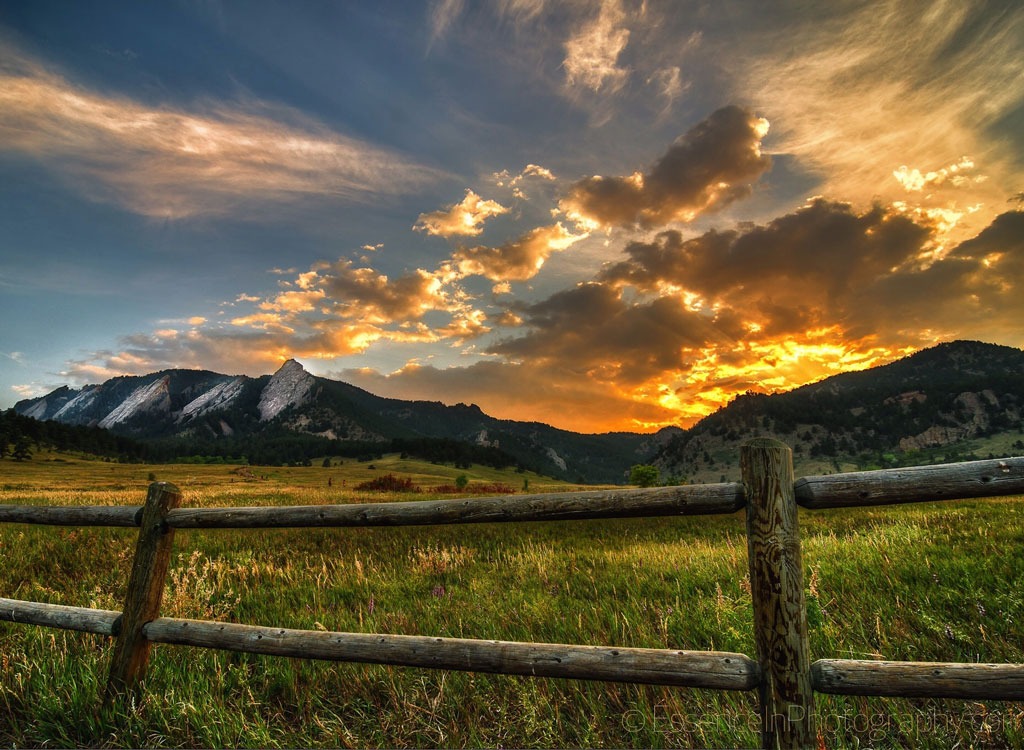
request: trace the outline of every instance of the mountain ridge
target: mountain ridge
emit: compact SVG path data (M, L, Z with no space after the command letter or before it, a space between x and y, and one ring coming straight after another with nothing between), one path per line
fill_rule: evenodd
M281 438L304 435L344 443L386 444L391 441L450 440L506 452L523 465L554 477L586 482L623 483L633 463L655 463L664 477L680 481L721 481L738 479L737 444L753 436L775 436L793 446L795 464L823 471L903 464L916 456L928 463L941 448L990 435L1024 429L1024 351L976 341L955 341L925 349L881 367L841 374L779 394L743 394L686 430L669 426L654 434L619 432L587 435L559 429L543 423L496 419L473 404L383 398L348 383L311 375L295 359L286 360L274 374L256 377L221 374L205 370L165 370L140 376L123 376L76 390L63 386L42 397L20 401L14 407L18 414L72 424L107 427L116 433L143 440L175 439L205 443L271 434Z
M636 433L578 434L541 423L497 419L486 414L475 404L446 405L439 401L410 401L380 397L351 384L311 375L295 359L288 359L272 376L225 375L203 370L165 370L140 376L123 376L76 390L63 386L39 398L20 401L13 407L17 413L43 420L52 419L72 425L107 427L119 434L145 440L181 438L203 441L262 433L306 435L345 442L386 444L395 439L410 441L425 439L454 440L479 446L500 448L523 465L556 478L613 483L623 483L630 465L650 458L653 436Z

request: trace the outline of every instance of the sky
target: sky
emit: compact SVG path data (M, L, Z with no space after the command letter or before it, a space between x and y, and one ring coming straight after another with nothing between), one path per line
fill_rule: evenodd
M495 417L547 423L579 432L638 431L690 425L743 392L787 390L837 373L880 365L940 342L964 338L1024 347L1024 4L967 0L786 2L659 0L553 0L314 2L195 0L148 3L4 0L0 10L0 409L53 390L172 368L200 368L228 374L266 375L293 357L314 374L344 380L383 396L476 404Z

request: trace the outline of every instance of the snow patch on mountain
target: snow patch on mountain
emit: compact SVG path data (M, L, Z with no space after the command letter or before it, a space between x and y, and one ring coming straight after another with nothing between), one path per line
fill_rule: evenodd
M259 404L260 421L270 421L287 408L291 406L301 406L309 401L311 392L316 381L297 361L289 359L271 378L261 393Z
M196 418L217 410L225 408L242 392L246 382L246 378L242 376L219 383L190 402L183 408L176 420L179 424Z
M145 413L155 412L170 413L171 401L169 386L169 377L165 376L137 388L118 406L99 422L98 426L105 429L127 421L137 415Z

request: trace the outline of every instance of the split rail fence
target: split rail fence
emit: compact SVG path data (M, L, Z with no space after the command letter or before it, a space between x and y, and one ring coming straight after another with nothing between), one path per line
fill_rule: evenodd
M817 747L814 693L874 696L1024 700L1024 664L933 663L810 658L797 510L865 506L1024 494L1024 457L808 477L794 480L791 449L774 439L754 439L741 447L741 483L407 502L281 507L181 508L179 489L168 483L152 483L144 507L0 505L0 522L77 526L138 527L140 531L123 610L119 612L0 598L0 620L96 633L115 638L105 698L108 702L137 690L145 671L151 644L162 643L292 657L544 677L567 678L758 692L763 747ZM541 521L735 513L745 509L756 657L732 653L314 631L161 617L159 612L175 529L335 527L355 527Z

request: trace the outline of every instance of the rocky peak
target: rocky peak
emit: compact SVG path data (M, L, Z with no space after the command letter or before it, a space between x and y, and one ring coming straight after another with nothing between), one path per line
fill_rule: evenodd
M309 401L315 380L296 360L288 359L271 378L262 391L258 407L261 421L270 421L287 408L291 406L299 406Z

